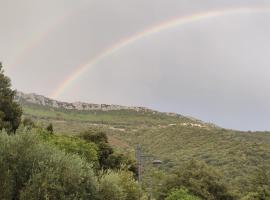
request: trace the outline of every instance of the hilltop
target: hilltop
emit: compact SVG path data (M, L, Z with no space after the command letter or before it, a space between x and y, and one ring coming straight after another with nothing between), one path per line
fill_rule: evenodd
M15 97L15 101L22 105L24 109L24 114L39 118L49 118L57 120L61 119L82 122L93 122L112 123L117 124L117 120L121 124L128 124L128 121L134 120L133 122L137 124L141 122L146 126L153 124L160 126L158 127L170 126L174 126L180 122L182 126L200 127L203 128L217 127L216 125L204 122L200 120L191 117L187 117L180 114L168 112L161 112L151 109L144 107L137 107L117 105L99 104L80 102L74 102L72 103L59 101L40 95L34 93L28 94L21 92L17 92ZM108 116L115 117L109 119ZM134 118L136 115L136 119Z
M90 111L95 110L109 111L116 110L125 110L146 111L150 111L152 110L142 107L132 107L116 105L98 104L79 102L70 103L66 102L63 102L51 99L44 96L40 95L34 93L28 94L21 92L17 92L15 100L23 104L26 103L30 104L34 104L48 107L64 109L71 110Z

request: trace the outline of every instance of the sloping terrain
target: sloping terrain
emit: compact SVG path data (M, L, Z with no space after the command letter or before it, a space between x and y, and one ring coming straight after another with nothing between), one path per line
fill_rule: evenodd
M202 160L220 170L224 175L224 179L232 188L237 193L243 193L252 187L252 179L257 169L270 167L270 132L243 132L223 129L216 126L176 114L162 113L145 108L139 108L115 106L106 105L106 110L97 105L94 109L79 109L72 107L52 106L61 103L46 103L46 102L54 101L38 95L39 101L34 100L35 94L31 101L22 94L16 99L22 104L25 116L31 117L39 124L45 126L49 123L53 123L56 134L62 134L75 135L84 130L91 128L99 128L106 131L109 137L111 144L120 151L134 153L135 146L140 144L145 154L153 155L156 158L162 160L164 169L169 170L174 166L178 165L185 161L193 159ZM64 103L64 105L74 105L72 104Z

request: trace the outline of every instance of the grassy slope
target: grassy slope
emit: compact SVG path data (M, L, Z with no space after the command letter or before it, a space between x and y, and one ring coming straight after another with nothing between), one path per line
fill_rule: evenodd
M24 113L33 117L41 123L45 125L52 121L57 132L61 134L76 134L90 127L98 127L105 130L108 134L112 143L120 151L133 151L134 147L139 143L143 146L144 152L155 156L165 161L165 166L177 165L186 160L195 159L203 160L222 171L225 175L225 181L229 182L233 190L242 192L246 191L253 185L249 178L253 175L255 168L265 166L270 168L270 133L263 132L257 133L240 132L231 130L227 130L204 124L184 117L171 117L164 114L148 112L140 113L133 111L119 111L99 112L73 111L60 110L33 105L24 105ZM186 124L191 123L201 124L204 127L196 127Z

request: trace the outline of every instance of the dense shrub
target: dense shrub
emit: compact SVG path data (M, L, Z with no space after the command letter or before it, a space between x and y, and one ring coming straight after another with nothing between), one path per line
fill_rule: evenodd
M100 181L100 185L99 189L100 197L101 200L137 200L139 196L139 189L138 185L134 179L132 173L127 171L113 171L109 170L101 177Z
M262 198L260 198L260 194L259 194L255 192L250 192L252 193L248 193L245 197L241 198L241 200L262 200Z
M268 168L267 167L263 167L261 168L257 168L253 177L252 180L254 184L253 191L258 197L257 198L261 200L266 200L270 199L270 172Z
M193 195L189 194L187 190L185 189L176 189L178 190L173 190L165 200L200 200L199 198Z
M22 125L28 129L34 128L35 127L35 123L34 122L31 118L27 117L25 117L22 121Z
M52 123L50 123L46 128L47 131L51 134L55 133L54 132L54 129Z
M109 160L110 155L114 154L113 153L113 150L111 146L109 145L107 135L103 132L91 129L89 130L84 132L80 134L80 137L86 141L95 143L98 147L98 157L101 170L102 169L109 169L111 168Z
M96 183L93 171L88 163L82 160L79 156L67 154L48 145L40 143L40 141L32 134L18 134L14 136L9 136L4 133L0 133L0 199L14 200L21 199L29 200L34 199L73 199L96 199Z
M166 197L170 190L183 187L188 189L190 193L201 198L205 200L231 200L236 199L229 193L225 184L221 182L222 177L217 171L210 167L205 164L205 163L192 160L186 164L180 167L175 170L173 175L168 178L164 183L163 190L159 198L159 199L163 199Z
M97 145L91 142L87 142L79 138L75 137L71 137L59 135L52 135L40 130L38 134L42 140L54 146L59 149L64 151L67 153L76 154L87 161L88 162L92 164L97 168L99 167L98 158L98 149Z
M115 153L113 149L110 144L109 145L107 134L99 130L91 129L80 134L80 138L81 138L86 141L91 143L95 143L98 147L98 157L100 168L100 169L105 170L112 169L117 170L122 169L124 165L127 169L135 174L136 174L136 165L135 161L126 156L126 155Z
M104 143L108 143L108 138L105 132L98 130L92 129L88 129L88 130L81 133L80 136L82 138L87 141L96 143L97 144Z

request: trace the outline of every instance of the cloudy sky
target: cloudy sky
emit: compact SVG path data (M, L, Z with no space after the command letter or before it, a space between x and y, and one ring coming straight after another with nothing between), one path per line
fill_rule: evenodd
M146 37L141 38L112 52L104 57L98 62L86 67L82 74L71 82L55 97L60 100L143 106L164 111L174 112L198 118L207 122L213 122L223 127L244 130L270 130L270 0L124 0L11 0L0 0L0 59L3 63L6 73L11 77L14 88L29 93L36 93L49 96L79 67L89 62L112 46L119 46L119 42L157 25L167 23L176 18L219 12L228 13L203 19L161 30ZM244 8L248 12L239 12ZM230 13L231 9L236 12Z

